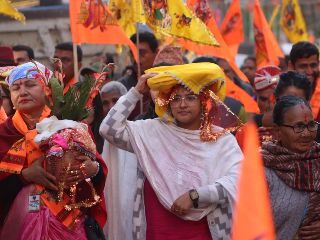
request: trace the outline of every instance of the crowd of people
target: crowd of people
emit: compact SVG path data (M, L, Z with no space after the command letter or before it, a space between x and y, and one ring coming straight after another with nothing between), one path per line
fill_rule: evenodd
M138 42L136 33L130 38L139 51L139 64L131 55L132 63L124 69L120 78L108 67L105 75L101 74L112 60L109 56L97 55L88 66L82 66L83 55L81 47L77 46L77 59L74 59L72 42L61 43L55 46L54 59L60 59L63 69L40 64L31 47L20 45L0 48L0 90L1 95L0 152L0 239L105 239L116 240L145 239L149 240L166 239L204 240L209 239L231 239L233 208L237 198L238 181L243 157L242 151L245 134L242 130L247 121L252 121L256 123L260 138L262 154L277 239L320 239L320 188L320 133L319 128L320 110L319 49L311 42L299 42L293 45L289 55L279 66L273 65L257 67L255 56L248 56L240 68L247 79L242 79L225 59L212 56L199 56L190 62L183 54L179 47L169 45L161 48L155 36L149 32L140 32ZM62 122L52 120L52 110L47 107L53 96L51 78L60 76L63 83L61 91L65 94L90 79L104 78L98 93L94 95L87 116L80 121ZM228 80L258 104L259 112L249 112L241 99L227 94ZM51 173L49 161L53 156L71 164L63 169L64 175ZM50 152L46 152L37 139L47 133ZM92 198L90 204L81 198L89 193L84 182L89 184ZM74 68L75 61L80 68L79 79L75 79ZM42 126L50 120L55 123L43 130ZM72 133L68 135L62 129L72 129ZM70 207L75 201L80 207Z

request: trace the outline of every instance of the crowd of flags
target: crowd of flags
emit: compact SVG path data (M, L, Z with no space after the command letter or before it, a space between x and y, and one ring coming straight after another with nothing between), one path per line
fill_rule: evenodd
M243 79L247 81L246 77L238 70L234 63L234 59L238 51L239 46L245 39L243 27L243 19L240 0L232 0L221 25L219 28L214 19L213 12L207 0L164 0L160 1L148 0L109 0L108 5L102 0L70 0L70 13L72 36L74 43L117 44L127 44L133 51L134 48L128 39L137 29L136 23L148 25L161 40L170 36L174 37L175 41L187 49L199 54L205 54L223 58L230 62L234 71ZM308 33L298 0L274 0L275 6L269 24L261 8L259 0L254 0L253 11L253 24L257 62L259 67L261 66L279 63L279 58L283 58L283 53L271 29L275 23L276 15L281 14L278 23L290 42L295 43L299 41L309 39ZM0 12L24 23L25 19L23 14L19 12L11 5L9 0L0 0ZM87 21L92 21L91 25L83 22L87 14Z
M123 44L129 46L136 60L138 60L137 48L128 38L137 31L137 24L147 24L160 39L170 39L184 48L201 55L209 55L225 59L237 75L244 81L249 81L234 62L239 46L245 39L243 27L243 19L240 0L233 0L220 27L216 23L213 12L207 0L165 0L161 1L143 0L109 0L108 5L102 0L70 0L70 23L73 42L77 44L85 43L102 44ZM239 184L239 194L237 203L235 207L235 214L233 230L233 239L276 239L273 227L271 210L261 157L258 151L259 145L257 130L253 124L249 124L244 129L246 137L244 143L244 151L245 159L243 163ZM308 40L308 33L298 0L277 0L269 24L266 18L258 0L254 0L253 11L253 23L256 57L258 67L269 65L278 65L280 60L284 55L271 29L275 22L276 16L280 14L279 23L288 40L293 43L303 40ZM247 112L259 112L258 107L255 101L232 81L227 78L227 94L242 102ZM25 17L12 6L9 0L0 0L0 13L10 16L21 22L25 22Z
M240 0L233 0L220 27L218 27L215 21L213 12L207 0L187 0L186 2L173 0L154 1L150 0L110 0L108 6L101 0L70 0L70 8L71 26L73 41L79 43L128 44L133 51L134 47L128 42L128 38L137 31L137 23L146 24L152 29L159 39L167 39L171 37L182 47L195 53L209 55L225 59L229 62L232 68L241 79L248 81L245 75L240 71L235 63L235 57L238 51L239 46L245 39L243 28L243 18L240 4ZM283 52L276 38L273 33L261 7L259 0L254 0L253 11L253 24L255 44L255 49L258 67L269 65L279 65L279 58L284 58ZM292 43L303 40L308 40L308 34L298 0L283 0L281 6L279 2L274 8L279 10L273 15L280 14L280 19L279 23L283 31ZM92 13L91 8L96 8L96 13L104 12L106 20L102 23L104 26L104 31L98 28L93 28L87 27L79 21L80 11L81 7Z

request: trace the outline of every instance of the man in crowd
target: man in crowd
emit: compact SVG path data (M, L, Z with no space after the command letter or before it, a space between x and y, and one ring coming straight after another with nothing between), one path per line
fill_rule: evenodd
M313 44L309 42L305 42L303 41L295 44L293 46L290 53L289 65L289 69L298 71L300 73L305 74L312 85L313 89L314 90L317 84L317 79L319 76L319 51L317 47Z
M139 43L137 46L137 35L135 34L131 36L131 40L135 45L136 43L140 56L140 66L141 74L143 74L145 70L146 70L152 67L155 58L158 52L158 42L156 38L152 33L148 32L141 32L143 33L139 33ZM130 88L135 86L137 82L138 66L136 61L132 58L134 71L133 72L130 76L125 76L122 78L117 81L119 81L129 90Z
M306 41L302 41L293 45L289 57L289 69L294 70L302 74L306 75L312 87L312 97L310 101L310 106L311 104L313 115L318 121L320 117L319 111L320 107L320 91L319 70L319 51L316 45Z
M74 72L74 63L73 50L73 46L72 42L65 42L59 44L55 46L54 58L59 58L62 62L63 71L65 75L64 80L64 94L69 88L69 87L76 83L79 79L75 79ZM83 56L82 50L78 45L77 48L77 54L78 68L80 69L82 65L82 54Z
M244 61L242 66L241 69L242 71L247 77L250 82L251 85L254 86L254 81L256 69L256 58L252 56L248 56Z
M35 59L34 52L32 48L28 46L24 45L16 45L12 47L14 58L15 63L18 65L20 65L24 63L29 62L31 59Z
M248 93L250 96L254 96L254 92L252 86L248 83L245 82L238 77L229 64L225 59L220 58L218 59L217 60L217 64L223 69L226 76L238 86Z
M259 127L263 126L262 125L263 114L272 112L275 104L276 100L274 96L274 92L276 88L279 81L279 76L281 73L281 69L276 66L269 65L271 66L268 66L262 67L257 70L256 75L254 82L254 88L256 93L258 106L259 106L260 112L262 114L255 115L254 119Z
M156 38L152 33L148 32L139 33L139 44L137 44L137 35L135 34L130 37L131 41L136 44L139 52L140 58L140 70L142 75L146 69L152 68L155 58L158 52L158 42ZM126 75L119 79L118 81L123 84L126 88L128 90L136 85L138 77L138 63L132 58L133 66L133 70L131 75ZM132 113L128 119L131 120L137 118L141 115L146 112L149 107L151 99L150 93L143 96L143 109L141 109L139 102L135 109Z

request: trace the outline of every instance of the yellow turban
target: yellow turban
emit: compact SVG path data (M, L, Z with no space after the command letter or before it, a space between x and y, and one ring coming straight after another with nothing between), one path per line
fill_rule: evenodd
M218 65L211 63L193 63L189 64L169 66L164 66L152 68L145 71L147 73L157 73L157 75L149 79L148 79L147 83L151 90L159 92L160 95L166 95L170 93L173 87L180 84L185 86L195 94L198 94L205 89L208 88L212 91L223 101L225 97L226 91L225 76L223 71ZM159 106L156 100L156 112L159 117L163 117L167 110L167 106Z

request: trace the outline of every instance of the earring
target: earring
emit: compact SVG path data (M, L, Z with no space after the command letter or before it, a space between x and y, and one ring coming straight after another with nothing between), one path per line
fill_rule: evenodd
M201 122L203 122L205 118L205 115L203 109L201 112L200 118Z

